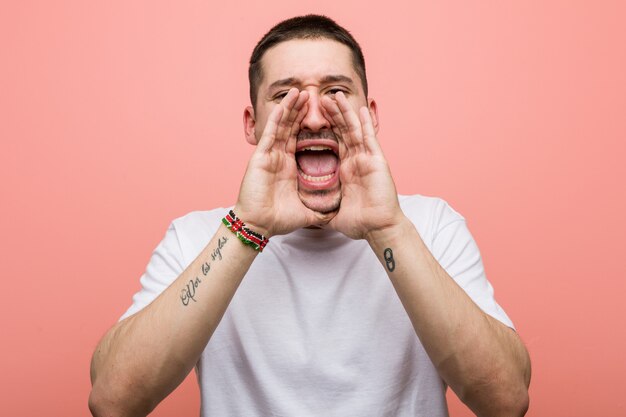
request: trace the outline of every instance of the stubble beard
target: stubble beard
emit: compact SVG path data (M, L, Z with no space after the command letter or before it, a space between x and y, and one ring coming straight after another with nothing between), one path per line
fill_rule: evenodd
M311 210L315 211L322 214L327 214L335 212L339 210L342 196L340 189L320 190L308 190L303 192L299 190L298 194L303 205Z

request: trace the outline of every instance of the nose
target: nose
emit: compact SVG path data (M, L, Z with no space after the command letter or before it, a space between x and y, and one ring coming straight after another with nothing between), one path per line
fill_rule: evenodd
M331 128L330 122L325 118L321 108L320 95L311 92L309 93L308 108L307 113L303 119L300 126L301 130L305 130L315 132Z

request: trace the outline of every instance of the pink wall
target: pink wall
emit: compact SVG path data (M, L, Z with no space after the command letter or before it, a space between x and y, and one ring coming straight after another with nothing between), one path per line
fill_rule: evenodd
M626 262L624 257L626 153L626 9L622 1L408 2L383 1L367 6L362 1L268 2L136 1L85 2L7 1L0 6L0 232L3 298L0 308L2 334L0 416L86 416L89 356L101 336L129 304L149 256L171 219L190 211L233 203L250 148L244 141L240 119L247 99L246 60L258 37L279 19L307 12L327 13L351 29L361 42L368 60L371 96L378 98L381 120L380 136L400 192L441 195L466 216L482 250L498 299L512 317L531 354L534 368L529 416L574 417L626 415L624 395ZM197 415L198 397L192 377L156 410L154 416ZM456 400L452 400L452 416L470 415Z

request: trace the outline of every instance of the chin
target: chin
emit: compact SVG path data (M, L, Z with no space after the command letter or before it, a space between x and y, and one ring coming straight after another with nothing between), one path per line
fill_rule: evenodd
M339 209L341 200L341 192L336 190L318 190L312 191L306 190L308 191L299 191L299 196L304 206L314 211L324 214L335 212Z

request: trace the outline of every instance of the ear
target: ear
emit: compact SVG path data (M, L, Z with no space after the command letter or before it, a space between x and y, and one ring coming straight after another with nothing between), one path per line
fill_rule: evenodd
M256 137L255 132L256 123L254 109L252 106L247 106L244 110L243 119L244 131L247 142L252 145L257 145L258 141Z
M374 99L370 98L368 100L368 107L373 124L374 129L376 133L378 133L379 123L377 105Z

